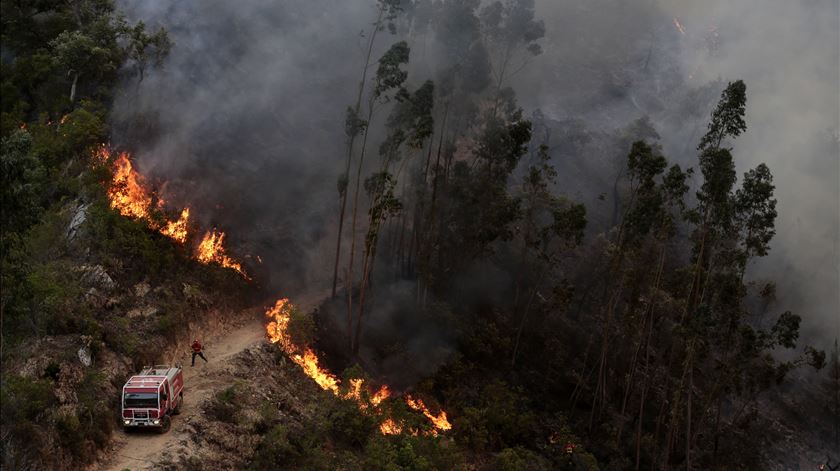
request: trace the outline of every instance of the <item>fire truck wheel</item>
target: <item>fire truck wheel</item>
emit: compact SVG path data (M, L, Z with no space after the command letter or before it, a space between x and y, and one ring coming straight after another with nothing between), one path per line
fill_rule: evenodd
M179 415L181 412L181 410L184 398L183 399L183 394L182 392L179 396L177 405L176 406L173 411L173 415Z
M159 433L164 434L170 430L171 426L171 420L169 416L164 416L161 420L161 426L159 430Z

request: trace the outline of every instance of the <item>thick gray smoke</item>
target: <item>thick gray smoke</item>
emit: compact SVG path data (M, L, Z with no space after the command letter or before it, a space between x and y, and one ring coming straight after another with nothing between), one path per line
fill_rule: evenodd
M695 148L711 109L727 80L744 79L748 88L748 132L734 143L739 174L765 161L776 177L779 218L771 255L750 267L753 279L776 279L781 310L790 309L803 315L805 335L827 339L836 335L839 323L838 236L840 213L838 141L838 70L838 3L834 0L795 2L786 0L694 1L540 0L536 14L547 25L542 54L509 80L526 112L542 111L535 138L549 141L567 195L586 203L593 227L607 227L615 210L609 196L624 158L600 143L605 136L648 114L669 158L687 166L696 165ZM175 45L163 69L149 74L142 83L126 83L115 101L115 143L135 150L142 170L168 181L173 201L193 205L203 225L224 229L239 252L260 255L278 287L288 294L305 283L326 286L331 275L338 204L336 181L344 161L343 109L354 101L363 58L361 30L368 32L375 12L373 0L336 0L159 2L123 1L121 5L130 17L168 28ZM431 78L441 50L435 47L434 33L411 38L414 82ZM382 47L396 39L383 39Z
M665 155L684 166L696 166L696 147L712 108L727 81L742 79L747 83L747 132L733 144L739 175L765 161L774 173L778 203L777 233L770 255L750 267L752 280L776 280L779 312L789 309L803 316L803 336L826 350L835 336L840 335L840 289L838 239L840 235L840 62L840 12L836 1L793 2L782 0L717 1L663 0L656 2L625 2L610 0L583 2L543 0L537 14L547 22L546 53L514 83L522 102L555 120L554 135L574 135L576 119L586 123L587 152L577 155L559 148L559 164L574 174L567 181L574 197L585 201L596 225L608 212L596 196L609 193L620 164L596 163L598 132L623 128L632 120L648 114L661 137Z
M360 29L367 29L374 13L373 5L360 2L308 1L288 2L124 2L122 7L130 17L166 27L175 45L163 68L148 75L141 83L126 83L116 99L114 143L134 150L141 171L166 181L166 195L172 203L190 205L203 228L216 226L228 234L228 244L239 257L248 254L259 255L264 264L250 263L252 271L274 277L268 285L289 295L305 283L322 283L331 266L330 252L335 236L330 232L338 215L336 181L344 160L343 109L352 102L362 63Z

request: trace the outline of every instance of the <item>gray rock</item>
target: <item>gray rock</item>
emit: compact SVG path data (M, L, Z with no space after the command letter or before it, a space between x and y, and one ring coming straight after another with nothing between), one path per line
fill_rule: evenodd
M89 209L90 204L81 204L75 208L74 212L65 232L65 236L68 242L73 241L76 237L82 224L86 221L88 207Z
M86 366L90 366L92 362L91 351L86 347L81 347L78 351L78 356L82 364Z
M82 265L79 269L82 273L81 279L85 284L94 286L108 291L113 290L116 286L116 284L104 268L102 265Z

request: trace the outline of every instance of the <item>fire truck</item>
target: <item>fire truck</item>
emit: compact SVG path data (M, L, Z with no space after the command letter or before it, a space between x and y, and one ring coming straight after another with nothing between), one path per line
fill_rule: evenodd
M144 367L140 373L131 377L122 388L122 418L124 430L129 431L134 429L145 428L157 429L161 433L166 433L171 425L171 416L180 413L183 401L183 372L180 366L157 365L149 367Z

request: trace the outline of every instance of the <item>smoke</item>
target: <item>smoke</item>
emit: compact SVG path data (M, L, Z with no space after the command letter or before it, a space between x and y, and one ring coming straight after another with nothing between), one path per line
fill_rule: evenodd
M167 3L126 1L121 6L131 18L166 27L175 45L163 68L148 75L141 83L125 83L114 104L114 143L134 150L141 171L166 180L165 195L173 204L191 204L203 227L219 226L237 255L259 255L264 264L250 269L271 276L270 289L293 293L307 284L323 284L330 265L329 246L335 243L332 231L337 214L337 179L344 159L343 110L352 101L362 63L360 29L367 29L374 13L373 5L326 1L270 2L181 2Z
M688 0L627 2L614 0L569 1L543 0L537 2L537 17L545 22L544 52L509 80L528 116L539 108L542 116L535 138L548 140L560 174L560 187L568 196L586 203L592 228L606 228L615 209L609 198L626 152L613 137L635 120L647 114L660 135L665 155L684 166L696 166L695 148L712 108L727 80L743 79L748 86L748 131L733 144L739 174L765 161L775 176L778 216L771 255L750 266L751 279L776 279L780 310L790 309L803 316L804 337L829 339L839 330L838 227L840 223L838 83L838 3L834 0L806 2L763 0L692 2ZM172 203L193 205L203 225L225 230L236 253L260 255L275 291L291 294L304 287L327 286L331 280L338 202L336 183L345 163L344 108L354 102L364 56L363 45L375 14L373 1L220 1L162 3L123 0L120 7L132 18L168 28L175 45L162 70L150 72L143 82L126 81L114 102L114 143L134 150L141 170L167 181ZM412 61L410 81L424 81L448 63L444 37L417 29L410 38ZM456 23L450 34L465 31ZM684 33L675 26L674 17L683 25ZM381 40L381 48L398 39ZM432 18L432 23L455 20Z
M778 312L790 309L803 317L802 336L825 349L840 332L840 289L838 241L840 234L840 115L840 14L837 1L794 2L770 0L692 2L687 0L630 3L607 0L580 2L540 1L537 15L546 20L545 55L513 82L521 102L532 108L539 108L546 115L552 144L561 143L553 154L561 172L561 184L573 197L586 202L591 224L599 231L609 225L612 206L608 197L627 150L604 144L609 134L644 115L650 116L668 158L684 166L696 166L696 146L708 120L709 114L727 81L743 79L747 85L747 131L732 144L739 175L763 162L773 171L778 203L777 233L769 256L751 264L748 274L752 280L777 282Z
M791 309L803 317L803 337L821 343L825 349L840 332L840 291L838 239L840 235L840 153L837 148L840 130L840 9L837 1L790 2L782 0L755 0L736 2L713 1L701 3L680 0L662 3L668 13L681 19L686 29L686 44L681 55L682 67L700 81L743 79L747 85L747 132L733 144L740 174L764 161L773 172L778 202L777 232L770 255L752 266L749 273L752 278L776 280L780 310ZM715 39L719 45L711 53L695 45L703 36Z

